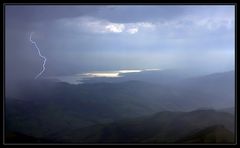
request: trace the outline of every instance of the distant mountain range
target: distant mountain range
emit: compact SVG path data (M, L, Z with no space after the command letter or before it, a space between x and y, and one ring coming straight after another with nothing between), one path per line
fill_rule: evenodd
M148 137L138 138L136 142L153 142L157 139L170 136L174 136L169 139L163 139L157 142L174 142L186 134L190 134L192 130L201 130L210 126L223 124L226 129L233 132L234 111L234 100L235 96L234 83L234 71L228 72L185 79L180 79L177 81L169 81L154 83L147 81L131 80L115 82L107 82L87 83L76 85L60 82L42 81L26 82L19 85L19 93L13 97L9 97L5 99L6 107L6 130L12 132L32 137L39 139L49 139L54 140L63 139L69 135L71 139L77 139L78 142L86 142L90 139L92 135L99 136L95 140L103 142L105 140L100 137L104 134L103 138L114 137L121 140L121 134L119 135L119 129L115 125L128 129L128 125L122 124L122 120L130 123L137 127L139 125L151 133L141 133L141 128L136 128L132 138L136 135L148 135ZM159 128L160 133L164 133L160 127L166 125L174 125L171 127L176 127L162 135L154 132ZM197 112L190 112L201 108L215 109L219 112L209 111L204 114L202 109L199 116ZM184 125L187 130L184 135L180 135L176 137L176 133L183 133ZM198 125L194 123L200 123L205 121L207 123L197 129ZM131 134L133 128L131 125L129 130L123 132ZM164 79L171 79L172 76L165 75ZM84 136L84 141L79 141L80 136ZM232 123L225 123L227 118ZM79 137L71 137L71 135L78 135ZM173 124L177 122L183 124ZM122 137L127 137L124 133ZM170 130L170 127L165 128ZM50 139L54 137L57 139Z

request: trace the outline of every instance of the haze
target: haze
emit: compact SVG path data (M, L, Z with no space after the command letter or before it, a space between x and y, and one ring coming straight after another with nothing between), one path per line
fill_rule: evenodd
M234 6L212 6L202 5L196 6L192 5L188 6L187 5L169 6L165 5L155 6L100 5L84 6L71 5L67 6L36 6L32 5L20 6L6 5L5 24L6 42L6 76L7 80L16 80L24 78L31 79L35 77L41 70L42 59L37 54L36 50L29 41L30 32L34 32L33 38L37 43L43 55L47 57L46 69L41 78L47 77L69 75L94 71L132 69L182 69L202 73L210 73L227 71L234 69Z
M10 143L102 143L162 144L183 143L203 143L232 144L236 141L235 106L235 5L229 5L133 5L18 5L5 5L5 83L6 93L4 102L5 116L5 142Z

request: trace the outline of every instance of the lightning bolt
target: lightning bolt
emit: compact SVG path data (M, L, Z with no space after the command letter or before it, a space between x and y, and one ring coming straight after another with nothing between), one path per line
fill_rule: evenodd
M38 55L43 59L42 70L41 69L40 73L38 73L35 77L36 80L40 75L41 77L41 75L45 70L45 65L47 60L46 57L45 57L41 54L40 50L37 45L35 41L32 40L33 31L32 33L31 31L30 37L30 41L34 46L37 50L38 51Z

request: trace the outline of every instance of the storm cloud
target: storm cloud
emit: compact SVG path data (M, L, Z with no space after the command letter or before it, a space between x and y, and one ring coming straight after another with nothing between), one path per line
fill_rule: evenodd
M183 69L196 70L200 72L216 72L230 70L234 69L235 41L234 33L235 31L235 7L230 5L209 6L201 5L197 6L193 5L171 5L173 6L161 5L148 6L140 5L136 6L132 5L65 5L6 5L5 20L5 28L6 78L9 80L26 78L31 79L40 71L42 61L38 56L36 51L29 41L30 32L34 32L33 38L37 43L43 55L47 57L46 70L43 74L44 77L67 75L92 71L105 70L136 69L149 69L153 68L166 69L182 68Z

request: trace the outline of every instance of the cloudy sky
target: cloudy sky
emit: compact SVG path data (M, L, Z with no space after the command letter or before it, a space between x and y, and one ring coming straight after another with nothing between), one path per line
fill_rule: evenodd
M148 6L138 5L104 5L80 6L62 5L55 6L39 5L15 5L7 5L5 11L6 72L6 76L11 79L20 77L33 78L41 71L41 66L43 61L39 56L36 49L30 41L30 33L33 32L32 40L36 42L42 53L47 59L46 69L42 76L45 77L51 76L68 75L85 72L104 70L135 69L175 69L173 68L213 72L232 70L234 69L234 54L235 10L234 6L228 5L209 6L201 5L197 6L191 5L184 6L178 5L173 6L161 5Z

